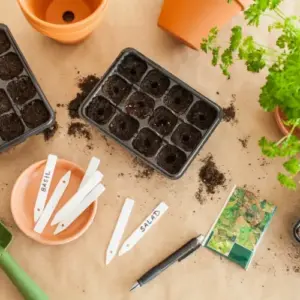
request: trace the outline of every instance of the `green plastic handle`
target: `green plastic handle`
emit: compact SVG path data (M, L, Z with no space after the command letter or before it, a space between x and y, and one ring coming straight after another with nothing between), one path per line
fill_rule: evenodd
M26 300L49 300L49 298L37 285L26 273L14 260L7 251L0 247L0 266L4 271L22 295Z

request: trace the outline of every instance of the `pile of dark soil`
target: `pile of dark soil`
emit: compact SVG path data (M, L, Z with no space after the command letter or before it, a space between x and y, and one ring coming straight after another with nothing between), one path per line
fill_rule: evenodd
M156 109L154 113L149 122L149 125L157 132L163 136L165 136L171 133L177 123L177 117L167 109L166 108L161 106Z
M92 137L87 125L82 123L77 122L73 122L69 124L68 131L68 135L71 136L78 138L84 138L88 141L90 141Z
M237 123L236 116L236 109L234 105L234 104L236 100L236 96L234 93L232 96L232 100L229 106L228 107L224 107L222 108L223 112L223 121L227 122L236 123Z
M48 128L43 132L44 136L44 140L47 141L48 141L53 138L59 127L58 123L56 121L52 127Z
M0 115L4 113L9 111L12 107L11 103L7 95L4 90L0 89Z
M68 105L69 116L73 119L78 118L79 118L79 108L82 103L98 82L101 79L94 75L88 75L88 76L80 78L78 83L78 87L80 91L76 96Z
M18 116L14 113L10 114L7 114L1 117L0 118L0 137L5 141L10 141L23 134L25 130L25 129L21 121Z
M153 96L157 97L161 97L166 91L169 88L170 82L169 78L167 77L159 71L157 70L152 70L147 74L142 83L141 86L143 90Z
M139 122L131 117L127 115L121 114L117 114L109 125L109 129L112 134L113 134L121 140L126 141L130 140L138 130L139 126Z
M0 54L4 53L5 52L9 49L11 45L9 40L6 35L5 32L1 31L0 31Z
M240 138L238 140L241 144L243 148L247 149L248 148L248 144L249 142L250 136L246 136L248 137L242 138L244 139Z
M23 70L23 65L17 54L11 52L1 57L0 58L0 78L3 80L9 80L14 78L21 74Z
M38 100L34 100L34 101L28 103L21 111L22 117L26 125L30 128L35 128L41 125L46 123L49 119L50 115L48 110L42 101Z
M126 105L126 109L127 113L133 116L136 116L137 118L144 119L150 116L153 112L155 104L154 100L152 98L141 92L134 92L130 97Z

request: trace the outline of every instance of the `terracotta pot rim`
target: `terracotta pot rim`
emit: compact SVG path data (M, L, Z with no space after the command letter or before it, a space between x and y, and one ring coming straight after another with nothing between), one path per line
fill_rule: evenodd
M284 135L288 135L289 134L289 130L287 128L284 124L282 118L280 114L281 111L279 107L276 107L274 111L275 119L278 126L280 130Z
M36 17L27 7L23 5L23 0L17 0L20 6L25 12L28 16L36 22L45 26L49 28L58 29L63 29L61 28L70 29L75 28L79 25L83 25L89 21L91 19L98 13L106 8L108 1L109 0L102 0L102 2L99 6L91 15L84 19L75 23L67 24L55 24L47 22L41 19Z

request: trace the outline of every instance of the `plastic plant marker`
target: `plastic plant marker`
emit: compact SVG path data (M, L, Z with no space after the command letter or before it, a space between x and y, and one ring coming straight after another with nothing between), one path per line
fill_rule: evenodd
M168 205L166 203L162 202L154 209L154 210L144 221L133 233L124 243L119 253L119 256L121 256L133 248L142 238L150 229L153 225L157 223L158 221L168 209Z
M12 235L4 225L0 221L0 267L4 271L11 281L16 287L24 298L26 300L48 300L49 298L26 273L14 260L9 254L6 250L12 240Z
M43 232L53 213L60 200L67 188L70 180L71 175L71 171L69 171L63 176L58 184L55 189L44 210L36 225L35 226L34 231L38 233L42 233Z
M89 164L79 188L80 189L85 185L88 180L97 170L100 164L100 159L96 158L97 157L92 157Z
M34 210L34 222L36 223L42 214L44 209L48 194L55 168L57 161L57 156L49 154L47 162L44 171L39 190Z
M84 199L74 210L70 213L64 221L60 222L55 231L54 230L54 235L56 235L60 233L69 227L94 201L96 201L99 196L105 191L105 187L101 184L98 184Z
M101 172L97 171L96 171L87 182L62 208L55 216L52 222L51 223L52 226L57 224L60 222L64 221L68 216L70 214L75 210L80 203L93 189L95 187L101 182L103 176Z
M134 200L127 198L124 204L120 215L118 220L114 231L109 245L106 254L106 265L108 265L113 259L117 253L119 246L121 241L130 216L134 205Z

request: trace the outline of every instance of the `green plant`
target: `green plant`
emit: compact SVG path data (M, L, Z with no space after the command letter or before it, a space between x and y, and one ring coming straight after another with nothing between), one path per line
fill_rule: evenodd
M244 61L248 71L255 73L259 72L263 69L267 69L268 73L265 84L262 86L259 101L262 108L266 111L273 111L277 106L283 111L287 119L286 124L290 126L291 130L289 134L277 142L269 141L264 137L258 142L264 155L272 158L277 157L285 157L288 159L283 165L288 175L278 173L278 179L281 184L291 189L296 189L297 185L295 181L295 177L300 171L300 161L298 157L300 152L300 141L293 133L300 123L300 25L298 16L286 16L279 7L284 0L254 0L252 5L243 13L248 26L259 26L262 18L263 17L273 18L273 22L268 28L269 32L277 31L279 35L273 48L267 47L256 42L252 36L244 36L243 31L241 26L232 27L230 40L227 47L222 47L218 41L218 28L212 28L206 40L204 38L200 48L206 53L212 53L212 66L219 66L225 76L230 77L230 68L237 60ZM226 0L230 3L233 0Z

